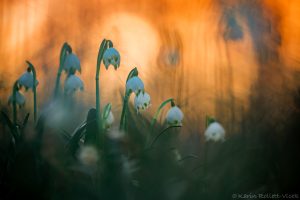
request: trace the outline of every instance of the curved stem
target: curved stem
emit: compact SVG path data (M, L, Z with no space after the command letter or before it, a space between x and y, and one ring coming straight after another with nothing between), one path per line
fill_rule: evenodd
M16 95L18 87L18 81L16 81L13 86L13 92L12 90L13 96L13 102L12 100L13 108L13 122L15 126L17 123L17 112L16 99Z
M55 87L54 92L54 97L57 97L59 92L60 79L62 71L63 71L63 67L66 56L66 51L68 47L69 46L67 42L65 42L62 47L61 50L60 55L60 59L59 68L57 74Z
M127 91L127 88L124 89L126 90L123 102L123 106L121 116L119 128L121 130L125 129L126 125L126 115L128 103L129 98L132 92L133 91ZM133 77L138 75L138 71L136 67L132 69L129 73L127 77L126 82L127 83L129 79Z
M113 44L111 40L107 40L107 44L108 48L112 48L113 46Z
M129 73L127 77L126 82L127 83L129 79L135 76L138 76L138 72L137 67L136 67L132 69Z
M152 133L155 124L159 115L161 112L162 108L168 104L169 102L173 102L174 100L175 99L171 98L169 99L168 99L163 102L162 103L157 110L151 122L151 131Z
M36 72L34 66L28 61L26 61L26 62L30 68L33 74L33 87L32 85L33 92L34 98L33 96L34 106L34 123L36 122L37 116L37 101L36 86Z
M172 126L170 126L166 128L158 134L152 142L149 147L149 149L152 148L152 147L156 141L157 141L159 137L165 133L166 133L166 131L172 128L180 128L183 126L179 125L174 126L176 125Z
M106 43L107 43L106 39L102 39L104 40L102 41L99 49L97 60L96 73L96 79L95 77L96 83L96 106L97 118L99 121L100 117L100 85L99 81L100 71L101 62L103 57L104 52L106 49Z

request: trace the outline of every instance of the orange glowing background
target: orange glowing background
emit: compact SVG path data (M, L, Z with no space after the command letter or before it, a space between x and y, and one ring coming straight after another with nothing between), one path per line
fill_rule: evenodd
M294 74L300 70L300 0L267 0L263 1L231 0L159 0L155 1L143 0L91 0L87 1L73 0L60 1L56 0L28 0L24 1L0 0L0 56L1 60L0 73L0 90L1 104L5 104L13 83L26 69L25 60L29 60L36 66L39 83L38 89L40 110L53 92L55 79L58 67L60 48L66 40L80 59L82 67L81 77L84 81L85 91L78 94L78 99L88 108L95 105L95 68L99 44L103 38L110 38L121 55L121 65L118 71L101 69L101 85L102 103L113 102L115 113L121 109L120 89L124 89L124 85L128 72L137 65L148 92L152 97L152 106L149 112L153 113L161 101L173 96L183 108L187 120L195 119L200 124L206 114L215 115L229 128L241 118L241 110L248 110L254 82L261 83L271 93L295 88ZM236 26L229 23L228 15L232 16L242 31L242 38L234 39ZM230 39L223 39L229 33ZM31 103L25 105L30 109Z

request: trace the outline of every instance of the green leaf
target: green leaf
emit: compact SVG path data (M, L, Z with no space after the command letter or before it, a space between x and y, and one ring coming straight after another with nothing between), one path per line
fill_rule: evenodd
M106 120L108 117L111 110L111 106L112 108L111 103L108 103L104 108L102 119L103 117L103 120Z

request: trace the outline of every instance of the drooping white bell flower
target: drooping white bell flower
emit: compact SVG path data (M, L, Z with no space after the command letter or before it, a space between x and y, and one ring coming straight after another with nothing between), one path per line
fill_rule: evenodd
M114 48L113 47L106 49L106 50L103 55L103 62L104 64L106 69L108 69L109 65L113 65L115 70L117 70L120 65L120 56L119 52Z
M108 116L104 121L105 128L110 128L114 121L114 117L112 112L110 111Z
M211 140L215 142L220 141L225 141L225 130L220 123L216 122L214 122L210 124L205 131L204 136L205 134L206 141L210 141Z
M134 105L138 113L141 109L142 111L147 109L150 105L150 95L148 93L144 92L139 92L135 97L134 101Z
M21 107L24 105L26 100L25 101L25 96L21 93L18 91L16 91L16 104L20 106ZM13 93L9 98L8 103L11 104L13 103Z
M18 82L20 86L24 86L26 90L29 88L33 88L33 75L28 69L27 72L23 73L19 79L18 78ZM36 86L38 85L38 81L36 79Z
M66 80L64 85L64 89L67 94L71 94L77 91L78 89L82 91L84 88L82 80L77 76L75 75L69 75L69 76Z
M91 146L83 146L79 153L79 161L84 165L89 166L91 167L96 165L99 159L99 156L97 151L95 147Z
M79 59L75 54L71 53L68 53L66 57L64 63L63 68L66 72L73 71L75 72L76 70L80 72L81 72L81 67Z
M167 123L170 125L182 125L182 121L184 116L181 110L181 109L176 106L172 106L167 113L166 118Z
M140 93L139 92L144 90L144 85L142 81L138 76L135 76L131 78L127 81L126 86L126 92L129 92L130 90L136 94Z

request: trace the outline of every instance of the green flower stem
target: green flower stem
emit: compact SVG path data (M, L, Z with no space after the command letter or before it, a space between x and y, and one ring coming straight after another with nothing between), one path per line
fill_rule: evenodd
M108 103L104 108L102 118L103 121L106 121L108 117L110 112L111 112L111 106L112 108L111 103ZM104 129L107 127L103 126Z
M168 104L170 101L171 103L175 101L173 100L175 99L171 98L169 99L168 99L163 102L162 103L157 110L151 122L151 132L153 131L155 123L156 123L157 119L161 112L162 108Z
M126 91L125 97L124 95L123 106L121 116L119 129L122 130L124 130L126 126L125 123L126 125L126 114L128 103L128 101L132 92L131 90L127 92Z
M137 67L136 67L132 69L129 73L126 80L126 84L128 81L128 80L135 76L138 76L138 72Z
M16 81L13 86L13 93L12 91L13 95L13 102L12 100L13 108L13 122L15 126L17 123L17 111L16 98L16 94L18 90L18 81Z
M126 126L127 128L126 115L128 105L128 101L130 96L132 92L131 90L127 92L125 92L125 94L123 102L123 106L121 116L119 129L122 130L124 130ZM135 76L138 76L138 71L136 67L132 69L129 73L127 77L126 82L127 83L129 79ZM127 90L127 88L124 89Z
M66 56L66 53L69 46L67 42L65 42L62 47L61 49L60 56L60 60L58 72L57 74L55 88L54 93L54 97L57 97L59 92L60 79L62 71L63 71L63 67Z
M100 46L97 59L96 74L96 79L95 77L96 83L96 106L97 118L100 122L101 124L100 115L100 85L99 81L100 71L101 62L102 62L103 55L107 47L107 40L105 39L103 39Z
M26 62L31 70L33 74L33 87L32 85L33 92L34 98L33 96L34 106L34 123L36 122L37 116L37 101L36 86L36 72L34 66L28 61L26 61Z

